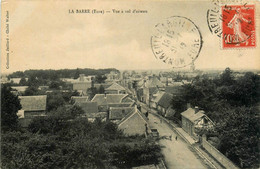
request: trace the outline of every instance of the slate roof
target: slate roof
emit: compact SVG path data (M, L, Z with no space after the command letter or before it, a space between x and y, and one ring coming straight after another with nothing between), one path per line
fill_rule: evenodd
M95 83L94 86L95 87L98 89L99 89L101 85L102 87L103 85L104 89L106 89L112 85L111 83L103 83L99 84Z
M88 100L88 96L73 96L70 98L76 102L74 103L82 102L86 102Z
M98 107L97 102L77 102L79 103L75 103L80 106L86 114L94 113L98 113Z
M91 101L93 102L97 102L98 105L104 105L112 103L121 103L122 99L128 96L127 94L106 94L106 98L105 99L105 94L96 94Z
M135 114L136 112L140 117L141 118L146 122L147 122L147 119L144 114L137 109L137 107L134 107L135 110L127 114L118 124L119 126L123 123L127 121L127 120L131 118L131 116Z
M19 96L20 101L22 108L22 110L27 111L45 111L46 109L46 107L47 95L40 95L36 96Z
M154 100L155 103L158 103L160 99L161 99L165 92L159 91L153 96L155 97Z
M171 106L172 96L171 94L165 93L163 95L158 102L158 106L159 105L162 107L167 109L167 108Z
M29 87L27 86L12 86L11 88L20 92L25 92L25 90Z
M134 111L135 111L135 107L111 107L110 110L109 115L109 119L112 120L119 120L123 119L126 115Z
M108 90L120 90L118 91L122 90L125 90L125 88L120 85L116 83L113 83L112 85L105 89Z
M165 88L165 92L171 94L175 95L179 95L181 93L182 87L181 85L178 85L174 86L166 86Z
M186 118L192 122L194 122L198 119L204 116L205 114L204 115L203 111L198 111L200 112L195 113L195 109L191 108L188 108L187 110L181 113L182 116Z
M145 82L145 87L149 88L152 87L164 87L164 84L160 81L159 80L157 77L152 77L152 78Z

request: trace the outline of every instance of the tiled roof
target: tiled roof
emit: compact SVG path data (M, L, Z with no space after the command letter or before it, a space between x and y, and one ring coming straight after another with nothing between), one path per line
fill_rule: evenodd
M81 102L86 102L88 100L88 96L73 96L70 98L76 102L74 103Z
M41 95L37 96L19 96L20 102L22 106L22 110L27 111L45 111L46 109L46 107L47 95Z
M122 99L128 96L127 94L106 94L106 98L105 99L105 94L96 94L91 101L93 102L97 102L99 106L100 105L103 105L113 103L121 103Z
M204 115L203 111L198 111L200 112L195 113L195 109L192 108L188 108L187 110L181 113L181 115L188 119L192 122L194 122L198 119L204 116L205 114Z
M149 94L154 94L158 91L160 90L156 87L150 87L149 90Z
M179 95L181 93L182 87L181 85L176 85L174 86L166 86L165 91L167 93L175 95Z
M109 87L105 89L108 90L125 90L125 88L120 85L116 83L114 83Z
M112 85L111 83L103 83L99 84L95 83L94 86L95 87L98 89L99 89L101 85L102 87L103 85L104 89L106 89Z
M152 100L157 103L159 102L159 101L165 93L166 92L159 91L153 96L156 97Z
M97 113L98 111L98 109L97 102L78 102L77 105L78 105L82 108L84 112L88 114L93 113Z
M172 95L167 93L166 93L165 92L159 101L158 104L159 105L162 107L167 109L170 105L171 107Z
M135 107L111 107L110 110L109 115L109 119L112 120L119 120L123 119L126 115L134 111L135 109Z
M130 118L132 117L130 116L133 116L136 112L140 117L140 118L144 120L146 123L147 121L147 119L144 114L137 109L137 107L135 107L135 110L127 114L118 124L119 125L120 125L126 121Z
M29 86L12 86L11 88L20 92L24 92L28 87Z

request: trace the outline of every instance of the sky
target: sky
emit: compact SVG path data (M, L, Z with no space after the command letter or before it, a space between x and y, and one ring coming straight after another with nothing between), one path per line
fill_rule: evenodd
M203 43L201 51L198 57L194 63L197 69L220 69L228 67L235 69L260 69L259 47L239 49L222 49L220 43L222 40L210 32L207 23L207 10L212 8L212 3L208 1L149 1L137 0L129 1L125 0L121 1L109 0L105 1L91 0L87 1L49 0L42 1L36 0L26 0L16 1L11 0L9 1L2 1L1 18L1 69L2 73L32 69L53 69L96 68L139 69L172 69L172 67L157 59L154 55L151 48L151 37L155 30L155 25L172 16L184 16L194 22L199 29L203 39ZM76 11L78 9L83 9L112 11L113 9L120 10L146 10L147 13L112 13L99 14L77 13L68 13L72 10ZM6 24L9 24L9 52L6 51L7 36L6 29ZM9 14L9 23L5 22L7 11ZM7 53L9 53L9 67L7 70ZM259 12L256 16L256 20L259 21ZM257 38L257 44L259 44L259 35ZM256 32L259 33L259 26Z

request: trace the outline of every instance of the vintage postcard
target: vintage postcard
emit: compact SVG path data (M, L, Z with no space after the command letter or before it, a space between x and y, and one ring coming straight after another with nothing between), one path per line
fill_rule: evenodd
M145 169L162 168L174 169L193 168L259 168L259 147L260 73L260 3L256 0L170 0L76 0L72 1L66 0L2 0L1 7L1 168L127 168Z

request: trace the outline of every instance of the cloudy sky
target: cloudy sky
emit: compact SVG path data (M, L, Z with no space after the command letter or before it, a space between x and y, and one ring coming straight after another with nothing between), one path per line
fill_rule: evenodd
M173 16L183 16L188 18L194 22L200 30L204 41L203 46L198 58L195 62L196 68L222 68L229 67L234 69L239 68L245 69L250 68L256 69L260 68L259 47L248 49L233 49L223 50L220 46L220 39L215 35L211 34L208 28L206 14L208 9L212 8L212 3L204 1L184 2L162 1L145 1L141 0L131 1L99 1L95 0L89 1L48 0L42 1L35 0L15 2L13 0L2 2L2 39L1 66L2 72L11 72L20 70L35 69L53 69L76 68L104 68L131 69L165 69L171 67L156 59L151 49L150 39L154 31L154 26L162 21L166 18ZM112 13L102 14L96 14L78 13L70 14L68 10L75 10L77 9L94 9L107 11L112 9L123 10L145 10L149 13L135 14L116 14ZM9 45L9 69L6 69L6 31L5 22L7 11L9 11L9 34L10 38ZM259 37L256 42L259 44Z

